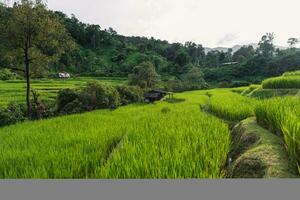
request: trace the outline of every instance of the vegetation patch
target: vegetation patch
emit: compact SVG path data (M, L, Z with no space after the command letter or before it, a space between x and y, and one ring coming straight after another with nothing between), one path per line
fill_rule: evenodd
M229 165L228 170L228 177L233 178L297 178L297 170L295 164L289 160L288 154L284 147L284 143L281 138L275 135L263 128L259 126L256 122L255 118L248 118L240 123L233 129L232 134L232 141L233 143L231 151L229 155L233 162Z
M300 161L300 108L299 99L295 97L296 98L288 97L283 98L277 98L263 101L256 107L255 111L258 123L272 131L274 133L283 137L285 142L286 147L290 157L299 167Z
M285 88L292 89L290 88L300 89L300 76L281 76L283 77L279 77L267 79L264 82L263 80L262 87L265 89L281 89Z
M295 96L300 90L298 89L266 89L258 88L249 93L247 96L250 97L261 99L266 99L275 97L286 96Z
M248 98L235 93L226 91L221 92L223 91L218 90L218 92L212 92L208 106L208 111L217 116L223 119L236 122L240 121L254 115L254 108L257 103L257 100Z
M221 121L200 111L199 105L204 105L207 101L207 97L200 91L175 94L175 98L184 98L186 101L176 104L171 104L167 102L159 102L147 105L129 105L113 110L103 110L77 115L73 115L38 121L24 123L0 128L0 145L2 149L0 153L0 178L221 178L225 176L223 170L230 147L230 132L227 125Z

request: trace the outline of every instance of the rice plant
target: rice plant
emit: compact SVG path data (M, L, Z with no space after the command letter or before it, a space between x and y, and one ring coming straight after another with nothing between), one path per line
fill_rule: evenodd
M300 165L300 104L300 100L297 98L288 97L284 98L277 98L269 100L264 101L259 104L258 105L255 110L257 120L261 125L266 127L273 131L273 132L278 134L282 134L289 154L292 159Z
M300 70L297 71L287 72L282 75L284 76L300 76Z
M200 105L207 103L208 97L199 92L177 94L174 98L184 98L185 101L178 103L159 102L151 105L130 105L113 111L107 110L102 110L85 114L68 116L39 121L23 123L0 129L0 178L138 178L220 178L224 176L223 169L230 146L230 134L227 125L216 118L201 112Z
M265 89L291 89L295 88L296 89L300 89L300 76L281 76L283 77L278 77L267 79L264 82L263 80L262 87Z
M232 121L240 121L254 115L254 108L258 101L255 99L248 98L235 93L229 92L222 92L218 91L218 92L213 93L213 95L211 96L208 108L210 112L221 118Z

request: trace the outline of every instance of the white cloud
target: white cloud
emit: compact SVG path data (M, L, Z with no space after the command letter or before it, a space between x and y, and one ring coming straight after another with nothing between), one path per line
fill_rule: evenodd
M66 0L48 0L49 9L61 10L69 14L74 13L81 20L85 22L99 24L102 28L112 27L122 34L126 35L153 36L156 38L182 42L190 40L208 46L215 46L219 44L222 38L227 37L233 33L239 36L231 40L223 41L221 45L230 46L239 43L257 42L263 33L270 32L274 32L277 36L275 42L280 45L285 45L288 38L293 36L300 37L300 28L297 26L298 22L298 10L300 3L298 0L287 0L283 1L265 0L179 0L89 0L82 1Z

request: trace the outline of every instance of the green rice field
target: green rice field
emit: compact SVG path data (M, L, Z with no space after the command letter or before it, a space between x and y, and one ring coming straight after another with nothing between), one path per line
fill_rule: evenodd
M78 77L80 78L75 78L63 80L57 79L33 80L31 85L32 89L37 91L41 96L42 99L50 100L56 98L57 92L62 89L69 88L74 88L78 87L83 86L89 81L98 80L104 83L115 86L123 83L127 80L120 78L96 78ZM0 107L6 106L8 103L13 102L20 103L25 102L26 86L26 82L21 80L17 80L15 81L0 81Z
M177 103L158 102L154 105L132 105L120 108L114 111L102 110L89 113L33 122L28 122L3 128L0 129L0 178L220 178L225 176L223 171L230 145L230 133L227 124L216 118L202 112L200 106L208 102L208 97L201 92L190 92L176 95L176 98L184 98L185 102Z
M250 97L252 92L263 87L257 85L248 87L229 89L217 89L187 92L174 94L175 101L160 101L153 104L134 104L122 107L115 110L100 110L83 114L72 115L37 121L30 121L0 128L0 178L103 178L107 179L116 178L120 179L127 178L139 179L152 178L225 178L228 158L232 143L230 125L236 124L250 117L261 127L255 130L267 130L263 133L275 135L284 152L279 155L286 155L291 162L300 169L300 99L298 95L262 98ZM49 81L34 82L34 87L44 89L56 84L53 88L75 87L83 85L87 80L82 78L82 81L69 80L65 82ZM18 89L20 82L0 84L0 85L13 93L12 85ZM125 80L101 80L112 85L118 85ZM270 91L284 90L279 84L285 84L284 81L275 85ZM45 92L45 97L51 98L50 94Z

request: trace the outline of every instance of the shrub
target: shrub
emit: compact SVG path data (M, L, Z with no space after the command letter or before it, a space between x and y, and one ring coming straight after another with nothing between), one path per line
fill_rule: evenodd
M32 97L33 97L31 101L31 119L40 119L47 118L53 116L53 106L51 106L49 102L45 101L39 99L39 95L36 91L32 91Z
M232 87L239 87L248 86L251 84L247 81L234 81L229 85Z
M14 124L18 122L21 122L25 120L26 118L25 119L26 110L24 105L22 104L17 104L11 103L6 107L8 108L1 109L0 107L0 127L3 126Z
M145 62L133 68L133 73L129 75L129 84L132 85L137 85L141 87L142 88L154 88L159 80L159 76L157 73L155 68L153 64L149 62Z
M181 92L185 90L185 86L184 82L183 82L179 80L169 80L166 84L165 89L172 92Z
M218 83L218 88L229 88L230 86L230 82L224 81Z
M141 88L137 86L130 86L125 85L121 86L118 86L117 89L118 92L120 97L121 103L123 105L127 105L131 103L135 103L142 102L143 100L143 92Z
M116 89L96 81L95 82L91 82L86 85L88 86L84 88L80 93L80 94L79 98L82 103L83 109L88 111L91 110L98 109L111 108L115 108L119 106L120 104L120 98L119 94Z
M66 114L71 114L76 113L80 111L82 106L79 100L79 96L78 91L71 89L64 89L59 91L56 102L57 110L59 113Z
M12 72L8 69L0 69L0 80L4 81L9 80L14 80L20 77L17 75L18 74Z
M181 78L184 83L186 91L187 90L195 90L208 88L208 86L203 77L204 77L203 73L202 72L199 68L193 67L187 73L182 75Z

